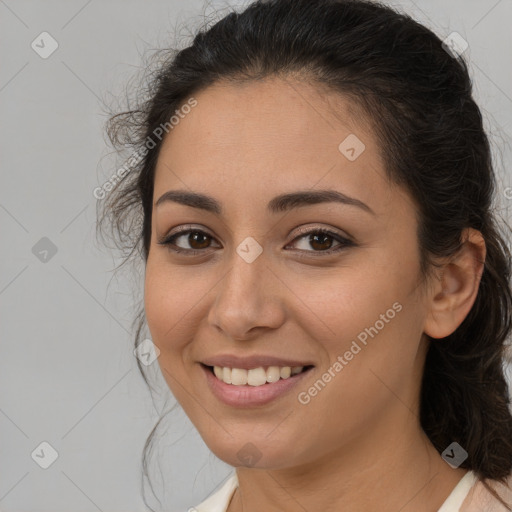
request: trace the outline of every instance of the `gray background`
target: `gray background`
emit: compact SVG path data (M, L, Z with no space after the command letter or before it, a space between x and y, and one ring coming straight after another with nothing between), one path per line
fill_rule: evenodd
M141 66L141 55L149 49L175 45L174 29L181 45L188 43L188 35L217 9L246 3L156 0L107 1L91 0L56 1L0 0L1 67L0 72L0 136L1 156L0 220L2 239L0 286L2 356L0 360L0 511L66 512L146 510L141 497L140 458L143 445L161 410L168 410L174 402L164 391L154 405L136 366L130 329L134 301L141 300L143 294L133 295L134 286L142 286L141 274L114 277L112 270L121 261L95 242L96 201L91 191L110 177L120 164L105 145L103 127L106 117L101 103L123 95L124 84ZM492 141L500 183L499 198L503 217L509 220L512 189L510 135L512 131L511 0L402 0L391 5L400 6L443 38L457 30L467 41L476 98L482 109ZM223 481L232 469L210 453L180 408L175 409L162 432L152 477L158 491L164 474L166 491L162 497L165 510L183 510L200 502ZM42 469L30 455L45 440L58 452L58 457L48 469ZM30 45L45 30L60 46L49 58L43 60ZM51 246L57 250L43 261L34 252ZM148 492L150 505L159 507Z

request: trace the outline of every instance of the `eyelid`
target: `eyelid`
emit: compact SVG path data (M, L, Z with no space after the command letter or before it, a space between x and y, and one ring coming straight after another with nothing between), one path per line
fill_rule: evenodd
M300 237L300 235L309 233L317 230L322 231L326 231L331 232L339 237L347 240L353 242L353 237L349 233L345 232L341 232L335 228L327 227L322 225L318 226L307 224L300 226L292 233L297 233ZM298 237L294 236L293 241Z
M185 233L189 231L199 231L203 232L214 239L216 237L206 228L200 225L192 224L183 224L177 226L171 227L165 234L160 237L160 242L164 241L172 236L175 236L181 233ZM173 232L174 228L176 230Z
M295 231L290 232L288 236L291 236L292 232L298 235L307 234L315 230L315 229L333 231L333 233L343 238L353 241L353 237L349 233L345 232L339 232L334 228L322 226L318 226L307 224L303 224L305 225L298 226ZM169 233L175 228L171 228L168 232L168 234L161 236L160 242L183 231L185 232L190 229L197 229L204 232L213 238L216 237L206 229L204 227L192 224L184 224L178 226L179 229L172 235ZM292 241L294 241L297 237L295 235Z
M302 238L310 234L319 233L323 233L336 241L339 245L333 249L331 248L325 251L307 251L300 249L296 251L299 253L309 253L313 256L330 255L346 247L352 246L356 245L351 235L337 232L334 228L306 224L298 227L295 232L295 236L286 247L293 243L298 239ZM177 230L172 233L172 229L157 241L158 245L168 246L168 249L176 253L183 253L191 256L202 253L206 254L209 248L205 249L186 249L176 246L171 241L192 232L198 232L203 233L213 240L217 240L215 236L202 226L198 227L192 224L179 225Z

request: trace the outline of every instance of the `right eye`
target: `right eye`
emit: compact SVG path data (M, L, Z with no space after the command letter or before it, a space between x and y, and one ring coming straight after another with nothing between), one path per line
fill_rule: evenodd
M210 239L214 239L209 234L202 230L198 229L186 229L169 236L158 242L159 245L167 246L169 250L178 253L184 253L191 256L199 254L209 247L205 240ZM196 244L196 247L189 248L177 246L176 241L183 237L189 245Z

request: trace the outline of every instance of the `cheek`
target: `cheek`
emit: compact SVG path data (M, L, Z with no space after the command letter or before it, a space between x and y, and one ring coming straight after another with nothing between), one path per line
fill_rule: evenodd
M161 278L160 280L154 264L153 266L148 259L146 270L144 289L144 305L147 323L156 344L164 327L164 319L166 318L171 322L172 318L167 317L167 314L174 315L174 309L169 307L169 295L165 293L166 284Z
M153 341L159 348L162 353L174 349L179 338L177 334L182 328L180 320L184 319L187 309L186 301L179 300L177 294L172 290L180 290L180 300L182 287L176 283L174 276L176 272L165 271L165 267L149 260L146 269L144 292L144 305L147 322Z
M185 325L183 321L187 308L170 290L175 289L176 283L167 272L162 272L162 267L155 264L148 259L146 270L144 289L144 303L146 318L152 341L160 352L157 361L162 375L172 393L180 403L187 403L187 394L183 392L183 386L187 387L187 374L184 370L183 359L187 344L187 335L184 329Z
M331 270L329 275L324 277L314 276L302 276L293 289L294 295L301 299L296 301L298 308L305 311L296 318L302 318L303 328L310 332L316 329L318 336L325 340L335 340L352 338L365 328L374 325L375 321L380 321L380 316L390 310L388 315L391 319L395 317L396 311L391 308L395 302L402 302L406 294L403 277L394 283L389 273L378 275L370 267L341 267L335 273Z
M159 362L167 368L173 367L173 371L180 371L179 367L188 359L188 352L200 324L206 317L208 311L205 311L206 295L212 285L195 270L170 265L164 261L150 260L149 257L146 269L144 288L144 303L146 318L153 342L160 350Z
M305 315L298 315L304 329L317 339L325 348L330 362L334 362L339 355L348 360L347 368L352 376L350 385L360 385L361 374L357 372L362 369L366 379L370 368L387 372L397 365L402 365L406 374L414 360L421 337L423 317L421 302L418 298L416 285L419 267L415 250L404 250L400 253L382 248L369 252L364 262L356 258L334 272L330 268L328 276L302 277L294 289L295 295L303 297L308 308L304 310Z

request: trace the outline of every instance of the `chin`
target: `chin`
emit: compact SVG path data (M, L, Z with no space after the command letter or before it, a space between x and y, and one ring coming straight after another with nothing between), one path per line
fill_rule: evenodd
M294 453L293 443L284 446L281 442L279 448L272 443L264 435L260 438L255 436L249 441L245 435L239 441L235 438L231 438L224 444L217 442L207 443L208 447L217 457L227 464L234 467L242 467L260 469L280 469L294 464L294 461L290 460L290 454Z

